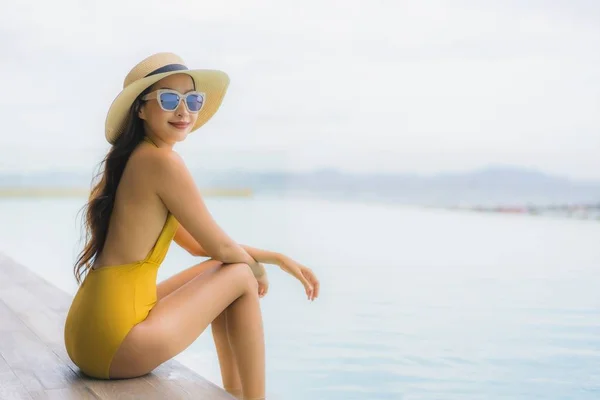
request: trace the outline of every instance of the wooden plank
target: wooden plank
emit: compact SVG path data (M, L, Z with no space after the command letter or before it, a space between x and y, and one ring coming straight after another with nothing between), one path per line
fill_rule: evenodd
M0 290L7 287L14 285L15 284L11 281L9 273L4 268L0 268ZM2 265L1 262L0 260L0 265Z
M46 390L42 392L34 392L30 394L34 400L97 400L101 399L94 394L89 388L84 386L82 387L71 387L59 389Z
M166 393L159 391L142 378L136 378L132 379L117 380L105 381L97 381L91 380L86 382L86 386L98 397L102 399L121 399L125 400L146 399L150 400L167 399L175 399L180 398L177 393ZM204 396L201 392L197 395Z
M68 311L72 301L72 296L57 287L52 285L41 278L39 280L29 281L22 285L25 290L31 293L44 302L45 307L55 311L61 312L66 314Z
M0 339L3 332L10 331L25 331L29 329L26 326L10 308L9 308L0 297Z
M38 339L36 335L29 331L15 331L11 332L4 332L0 346L0 353L12 370L19 378L25 387L31 391L39 391L49 389L65 388L74 385L81 385L80 381L74 371L62 362L59 357Z
M68 355L65 347L64 342L62 343L48 344L48 347L62 363L71 369L76 374L80 375L79 369L72 361Z
M194 399L199 397L214 400L236 400L222 389L191 371L175 361L171 360L159 367L151 373L140 378L107 381L101 380L87 379L85 383L100 399L134 399L138 398L151 399L168 399L181 400Z
M45 344L49 344L64 343L64 325L66 316L49 310L31 310L26 313L19 314L19 317L31 331L35 333L39 339Z
M89 389L100 398L114 398L121 391L149 395L156 392L151 384L143 379L133 380L127 384L116 384L110 381L83 379L74 365L65 363L68 356L64 349L63 357L59 357L54 350L58 348L61 353L64 348L62 324L49 322L60 320L64 322L55 311L45 309L49 316L42 316L40 312L29 305L23 305L15 301L19 297L26 297L31 294L20 287L16 287L3 292L20 312L20 318L25 319L32 331L22 331L6 332L0 345L0 352L27 390L34 393L38 397L45 395L45 391L49 389L65 389L70 387L76 393ZM39 304L36 298L34 304ZM52 346L46 346L45 342Z
M125 398L134 398L139 393L143 393L147 398L151 398L158 393L165 398L173 399L182 398L175 395L177 391L170 390L166 393L156 391L154 387L148 382L144 382L144 377L127 380L100 380L91 378L86 376L81 373L76 365L70 359L63 344L53 344L52 351L58 356L61 361L67 365L78 374L80 379L89 391L100 399Z
M0 253L0 265L3 265L0 269L0 290L10 287L19 286L23 288L34 296L44 301L44 306L56 311L68 311L72 298L69 294L51 284L41 277L34 273L28 268L5 256Z
M16 375L11 371L0 373L0 399L23 400L32 400L32 398L29 394Z
M50 312L51 310L46 307L34 294L25 290L21 283L12 284L11 286L0 289L0 297L5 304L14 312L17 314L24 313L30 310L40 310Z
M47 395L54 396L57 392L65 398L70 391L74 393L73 398L82 397L81 388L85 389L84 385L77 383L73 383L75 376L73 371L54 353L40 342L39 337L32 332L13 310L9 309L4 301L0 299L0 318L3 322L0 332L0 372L9 368L21 383L24 388L32 394L34 398L44 398L48 387L53 388L59 387L58 391L50 389ZM66 392L60 392L61 388L66 388Z
M161 365L150 374L145 377L156 389L167 391L165 390L170 389L172 393L174 388L177 388L177 394L181 394L183 399L194 398L199 393L206 393L210 399L219 400L236 400L234 397L213 383L195 373L174 360L170 361Z
M3 272L7 275L9 279L3 282L1 286L12 286L16 284L22 284L30 282L43 281L40 277L28 268L19 263L5 255L0 252L0 266L2 266Z
M0 354L0 374L7 372L11 372L12 371L10 368L10 367L3 357Z
M164 396L161 398L176 399L194 399L200 394L210 399L221 400L231 400L235 399L222 389L174 360L170 360L157 368L156 370L149 374L135 380L145 380L152 386L152 390L145 391L146 395L159 396ZM101 398L112 398L104 396L112 396L116 390L136 390L135 384L122 384L126 380L112 381L108 381L96 380L82 376L86 386L88 386ZM64 345L60 344L52 345L52 350L63 362L71 367L75 371L79 371L69 358ZM117 383L117 386L110 387L113 383ZM122 394L124 397L128 394Z
M14 313L23 323L27 328L34 332L43 343L59 343L64 341L64 320L66 317L65 313L55 311L47 307L42 299L38 299L34 293L28 291L22 286L14 286L0 290L0 298Z
M64 346L64 322L73 297L58 289L6 256L0 254L0 399L33 399L37 400L68 399L185 399L208 398L218 400L235 400L232 396L216 385L205 379L174 360L168 361L150 374L140 378L121 380L97 380L83 375L70 359Z

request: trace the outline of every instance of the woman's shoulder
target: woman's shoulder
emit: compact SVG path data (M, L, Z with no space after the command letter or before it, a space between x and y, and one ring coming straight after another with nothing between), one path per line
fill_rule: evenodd
M179 154L171 149L165 148L159 148L152 146L145 146L142 144L132 155L130 161L132 169L147 174L155 174L159 173L168 175L172 173L180 173L184 170L187 170L184 160Z

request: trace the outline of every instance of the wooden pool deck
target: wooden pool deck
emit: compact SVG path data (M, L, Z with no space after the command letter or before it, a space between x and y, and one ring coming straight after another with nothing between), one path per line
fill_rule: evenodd
M133 379L108 381L92 379L82 375L69 358L64 347L63 336L64 323L72 297L49 283L12 259L0 252L0 399L66 400L73 399L201 399L234 400L234 398L217 386L174 360L167 362L148 375Z

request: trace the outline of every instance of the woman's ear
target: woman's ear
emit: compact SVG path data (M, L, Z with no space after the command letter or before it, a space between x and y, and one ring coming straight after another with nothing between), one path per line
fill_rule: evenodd
M144 105L139 105L138 108L138 117L143 120L145 120L145 107L142 106Z

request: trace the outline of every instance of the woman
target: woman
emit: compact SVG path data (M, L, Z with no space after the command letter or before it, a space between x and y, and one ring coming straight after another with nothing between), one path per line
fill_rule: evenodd
M226 73L210 70L188 70L181 59L173 53L158 53L143 60L130 71L124 82L124 88L111 105L106 121L106 139L113 145L103 161L104 169L100 182L93 187L86 209L87 242L75 265L75 275L80 286L69 311L65 326L65 345L71 359L85 374L102 379L136 377L146 374L187 348L210 324L216 345L224 388L234 395L249 399L260 399L265 397L265 376L263 327L259 299L267 293L269 285L263 264L275 264L301 281L310 301L319 296L319 282L311 270L284 255L237 244L213 220L186 166L172 147L209 120L219 108L229 83ZM181 272L156 285L157 271L165 256L172 240L194 255L212 258Z

